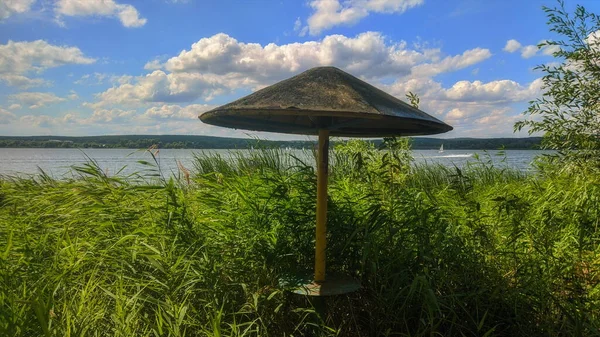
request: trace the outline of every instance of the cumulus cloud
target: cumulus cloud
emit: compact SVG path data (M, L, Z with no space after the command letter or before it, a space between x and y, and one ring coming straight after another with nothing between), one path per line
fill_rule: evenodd
M16 101L22 104L27 106L31 109L35 109L43 107L50 104L53 104L67 100L57 96L51 93L39 92L23 92L18 94L9 95L8 98L11 101Z
M551 56L555 55L553 54L561 50L560 46L556 45L545 45L541 50L542 54L550 56Z
M504 108L494 109L484 116L477 118L473 123L486 126L489 125L496 125L501 123L509 121L509 125L513 125L516 120L519 116L511 116L507 115L511 112L511 108Z
M526 59L536 56L539 52L544 55L552 56L556 52L560 50L560 47L556 45L545 45L540 48L536 45L526 45L524 46L516 40L512 39L508 40L503 50L507 52L512 53L519 51L522 57ZM538 43L541 44L547 41L543 40Z
M446 122L454 126L457 133L463 136L476 137L492 137L509 136L512 132L513 126L515 122L522 118L522 114L510 107L500 107L492 105L470 105L452 109L446 116Z
M150 61L145 64L144 67L145 70L158 70L163 68L163 64L158 60L156 59L151 61Z
M183 102L190 102L197 99L209 100L218 95L238 89L256 89L285 78L312 67L333 65L369 80L405 77L415 73L421 76L431 76L464 68L482 61L491 56L490 50L478 48L467 51L460 55L444 57L438 49L424 49L420 50L408 49L406 42L388 42L380 33L366 32L352 38L340 35L327 36L320 41L312 41L282 45L270 44L263 46L259 44L240 42L226 34L218 34L211 37L201 39L178 55L167 60L164 64L164 70L155 70L150 73L109 89L97 95L98 102L91 104L95 107L118 104L127 104L140 105L156 102L168 103Z
M600 30L598 30L596 31L591 33L587 36L585 40L588 45L593 49L599 49L600 41Z
M29 11L36 0L2 0L0 3L0 20L5 19L15 14L25 13Z
M157 70L145 76L138 77L135 84L125 83L117 87L110 88L104 92L97 95L100 102L89 105L95 107L99 107L111 104L139 105L150 102L184 102L191 101L200 97L208 100L212 97L223 92L223 85L218 83L216 76L196 73L190 73L168 74L160 70Z
M535 56L538 50L538 47L534 45L528 45L521 48L521 56L526 59Z
M46 115L27 115L23 116L19 119L23 124L36 126L39 127L46 128L51 126L56 125L56 119L50 116Z
M122 85L125 84L130 83L134 78L134 76L128 75L113 75L110 77L110 81L114 84Z
M125 121L135 115L135 110L109 109L99 109L94 111L91 117L83 121L84 124L107 123L120 123Z
M409 9L423 4L424 0L348 0L341 2L338 0L312 0L309 4L314 11L308 19L306 28L311 35L318 35L323 31L339 25L351 25L356 23L371 13L385 13L389 14L394 13L401 14Z
M200 113L207 111L215 107L215 106L203 104L193 104L183 107L176 105L168 105L164 104L166 105L152 107L146 110L140 117L151 119L163 120L167 119L176 120L196 120Z
M337 35L326 36L322 40L280 45L272 44L264 45L240 42L224 33L201 39L190 47L164 62L162 68L141 76L124 76L120 82L107 90L96 95L97 101L84 105L98 111L111 111L115 109L136 109L137 114L127 114L121 125L129 124L145 130L172 130L176 127L188 128L180 123L195 120L200 112L209 109L208 105L186 105L180 103L201 100L207 102L213 97L238 90L253 90L288 77L315 66L333 65L365 79L397 97L402 98L410 91L419 94L423 110L457 127L452 135L489 136L485 129L486 125L499 134L512 133L512 121L518 118L519 112L514 110L514 106L525 102L540 94L542 81L537 80L525 85L509 80L483 81L460 81L448 86L434 79L437 75L463 69L489 59L492 54L488 49L474 48L457 55L444 55L442 50L421 45L409 48L404 41L397 42L386 40L380 33L368 32L352 37ZM478 129L480 134L469 132L470 128Z
M147 21L147 19L140 17L140 15L136 8L128 4L119 4L112 0L88 0L84 1L78 0L57 0L55 7L55 13L59 16L87 16L110 17L118 18L125 27L142 27Z
M340 35L327 36L323 40L282 45L270 44L264 46L254 43L243 43L225 34L218 34L208 38L204 38L193 44L190 50L185 50L165 63L166 70L173 72L202 72L220 75L229 74L240 74L239 80L247 82L252 81L259 83L265 80L281 79L291 73L317 66L335 64L352 72L371 77L384 74L395 75L405 75L409 73L412 66L427 59L423 53L407 49L405 42L387 44L384 36L375 32L365 32L353 38Z
M25 88L50 85L49 81L39 78L30 78L25 75L29 73L39 73L51 68L72 64L91 64L97 60L85 56L79 48L66 46L58 46L50 44L42 40L27 42L14 42L10 40L5 44L0 44L0 81L8 85Z
M454 56L449 56L438 62L431 63L427 63L416 66L412 69L412 74L415 76L422 76L431 77L440 74L465 68L489 58L493 55L491 53L488 49L477 48L465 51L463 54Z
M520 49L521 48L521 44L516 40L514 39L510 39L512 40L508 40L503 50L507 52L512 53Z
M19 104L11 104L8 108L8 109L13 110L17 110L22 108L23 107Z
M52 45L43 40L39 40L30 42L14 42L9 40L7 44L0 44L0 73L15 73L20 74L32 71L40 71L68 64L91 64L97 60L91 58L85 57L79 48L75 47L60 46Z
M537 79L526 85L522 85L514 81L506 80L500 80L487 82L475 81L460 81L448 87L430 78L414 78L407 81L398 81L382 88L397 97L404 98L406 93L411 92L418 94L421 99L420 108L452 125L455 129L450 135L455 136L472 136L487 137L512 134L514 122L521 117L520 110L515 110L515 104L527 102L541 94L542 86L542 79Z
M0 108L0 124L7 124L15 120L16 120L16 115L13 113L4 109Z
M423 101L438 101L449 102L453 105L467 103L476 103L502 105L519 102L529 101L541 93L543 83L541 79L537 79L533 81L527 86L523 86L516 82L511 80L498 80L485 83L481 81L458 81L450 87L445 88L438 82L430 78L416 78L406 81L398 81L383 88L397 97L404 97L409 91L420 95Z
M468 82L470 81L461 81L457 82L450 88L444 91L444 95L446 99L457 101L484 101L490 103L508 103L513 102L526 101L536 96L541 91L542 81L540 79L533 81L529 86L524 87L512 80L501 80L484 83L480 81Z

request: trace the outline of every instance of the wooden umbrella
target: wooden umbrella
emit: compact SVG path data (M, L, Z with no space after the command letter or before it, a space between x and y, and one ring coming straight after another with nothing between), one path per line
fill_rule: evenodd
M317 67L262 89L242 98L204 113L199 117L204 123L231 128L282 133L318 135L318 147L315 266L313 288L308 294L313 295L329 295L346 292L343 281L326 279L326 234L328 159L329 136L361 137L411 136L443 133L452 130L451 126L359 79L335 67ZM335 286L327 287L328 281Z

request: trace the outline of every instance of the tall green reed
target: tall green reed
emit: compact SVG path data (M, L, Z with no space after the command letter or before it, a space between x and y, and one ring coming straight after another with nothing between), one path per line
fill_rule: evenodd
M4 177L0 182L0 335L81 336L85 335L200 336L299 336L319 333L323 335L421 336L594 335L598 331L600 296L598 214L600 207L600 178L594 171L564 174L546 168L527 175L494 166L488 157L461 169L412 163L408 144L390 138L383 150L361 141L346 142L333 149L328 206L328 270L349 274L361 280L363 287L358 293L328 299L328 313L317 326L310 304L280 289L279 280L283 275L309 273L313 264L316 179L310 152L295 158L278 149L259 149L246 155L235 151L228 157L207 153L197 155L194 169L181 166L174 176L161 171L156 152L149 153L142 172L130 175L109 174L93 161L74 169L72 176L58 181L44 174L33 178Z

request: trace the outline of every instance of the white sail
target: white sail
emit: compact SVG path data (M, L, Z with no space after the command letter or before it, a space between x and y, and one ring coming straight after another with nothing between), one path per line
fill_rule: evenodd
M443 144L440 146L439 153L443 153L444 152L443 145Z

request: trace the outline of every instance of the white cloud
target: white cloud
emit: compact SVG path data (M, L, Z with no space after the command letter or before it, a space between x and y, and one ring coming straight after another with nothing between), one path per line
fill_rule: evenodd
M50 86L52 82L39 78L29 78L25 76L16 74L0 74L0 81L10 86L18 87L22 89L25 89L33 87L46 86Z
M133 80L134 76L128 75L123 75L117 76L119 75L114 75L110 77L110 81L114 84L118 84L121 85L129 83Z
M92 85L99 85L104 84L104 80L111 79L109 75L105 73L101 73L95 72L92 74L85 74L81 76L81 78L73 82L74 84L91 86Z
M135 110L109 109L99 109L94 111L91 117L83 121L82 120L83 124L108 123L118 123L123 122L135 115Z
M541 90L542 80L533 81L528 87L523 87L516 82L509 80L501 80L484 83L480 81L468 82L470 81L461 81L457 82L450 88L445 91L445 97L450 100L457 101L484 101L490 103L506 103L524 101L528 100L536 96Z
M49 134L72 135L141 134L198 134L225 137L246 137L255 133L243 130L240 131L207 125L200 122L196 116L202 112L215 107L201 104L193 104L186 106L178 106L168 105L142 111L134 109L121 109L117 108L105 109L97 109L87 114L82 111L68 112L61 116L57 116L30 114L20 117L0 108L0 134L9 135L45 135ZM280 134L275 137L282 137Z
M488 82L474 81L460 81L447 88L430 78L414 78L407 81L399 81L383 88L395 96L402 98L407 92L413 92L420 96L421 102L420 108L430 114L443 120L456 128L446 136L455 137L463 136L478 137L508 136L512 134L514 122L522 117L520 110L515 110L515 104L527 102L541 93L542 80L538 79L525 86L510 80L500 80Z
M93 132L93 134L129 134L134 133L157 134L173 133L216 134L223 136L233 136L244 137L245 133L241 131L237 132L232 130L215 127L203 124L198 121L198 115L203 112L214 108L214 106L199 104L193 104L188 106L170 105L155 106L141 113L135 109L105 108L95 109L89 116L82 116L81 113L69 112L61 116L56 117L44 115L26 115L19 119L10 112L4 113L0 110L0 122L4 117L6 124L13 123L21 129L30 129L29 133L43 133L48 131L34 129L37 128L52 128L52 130L59 130L62 134L68 129L68 133L77 134Z
M295 22L294 25L293 31L296 32L300 32L300 31L302 28L302 22L300 18L298 17Z
M25 13L29 11L36 0L2 0L0 3L0 20L5 19L15 14Z
M46 128L52 126L56 124L56 120L52 117L47 115L26 115L19 118L20 122L27 125L31 125L39 127Z
M14 42L10 40L5 44L0 44L0 81L8 85L23 88L27 88L41 86L48 86L52 82L39 78L30 78L24 75L30 72L39 73L51 68L72 64L91 64L97 60L91 58L85 57L79 48L75 47L61 46L52 45L42 40L27 42Z
M75 84L82 85L87 84L91 76L90 74L85 74L81 76L81 78L73 82Z
M479 118L475 119L474 123L482 125L488 125L492 124L493 125L506 122L508 118L511 122L510 125L514 124L514 120L511 119L511 116L506 115L511 112L511 108L500 108L492 110L487 114L483 116L479 116Z
M356 23L371 13L396 13L400 14L411 8L424 4L424 0L347 0L342 3L338 0L312 0L309 5L314 11L312 15L307 19L307 25L308 31L311 35L315 35L319 34L323 31L339 25L351 25Z
M431 63L427 63L416 66L412 69L412 76L422 76L431 77L439 74L462 69L487 59L492 56L491 52L488 49L476 48L474 49L465 51L462 55L449 56L438 62Z
M243 43L225 34L218 34L208 38L204 38L193 44L190 50L185 50L165 63L165 68L172 72L197 72L219 74L241 74L240 80L260 83L264 80L281 79L291 73L317 66L330 65L335 64L351 72L370 77L383 74L396 75L407 75L414 64L427 60L423 53L406 49L406 43L402 42L387 44L384 37L380 33L366 32L351 38L341 35L326 36L322 41L312 41L282 45L270 44L264 46L254 43Z
M145 64L144 67L145 70L158 70L163 68L163 64L158 60L156 59L151 61L150 61Z
M176 105L165 105L148 108L141 117L145 118L161 120L167 119L182 120L197 120L200 113L207 111L215 107L210 105L202 104L194 104L183 107Z
M16 115L13 113L9 111L0 108L0 124L8 124L13 121L16 120Z
M560 50L560 47L556 45L545 45L540 48L536 45L526 45L524 46L516 40L512 39L508 40L503 50L510 53L513 53L517 51L520 51L522 57L526 59L536 56L540 52L544 55L553 56L554 53ZM545 42L544 39L537 44L541 44Z
M74 90L70 90L70 92L68 96L67 97L71 100L77 100L79 97L75 91Z
M481 104L477 105L469 105L451 110L446 116L446 122L455 127L454 132L460 136L477 137L503 137L510 136L513 132L513 126L516 121L523 118L519 111L509 107L500 107L492 105L486 105Z
M431 76L464 68L489 58L492 54L486 49L476 48L455 56L441 57L441 51L434 49L413 50L408 48L405 42L388 42L380 33L366 32L352 38L340 35L328 36L319 41L278 45L272 43L264 46L254 43L243 43L225 34L218 34L208 38L204 38L193 44L189 50L184 50L178 55L167 60L164 64L164 70L156 70L148 74L134 78L129 77L126 81L97 95L98 102L90 106L99 107L108 105L125 104L141 105L154 102L190 102L197 99L209 100L217 95L240 89L256 89L313 67L333 65L351 73L369 80L385 78L396 78L408 76Z
M7 44L0 45L0 73L15 73L20 74L32 71L40 71L69 64L91 64L97 60L91 58L85 57L79 48L75 47L61 46L52 45L43 40L39 40L30 42L14 42L9 40Z
M53 104L67 100L57 96L51 93L39 92L23 92L18 94L9 95L8 98L11 101L16 101L24 105L28 105L30 109L36 109L51 104Z
M560 46L556 45L545 45L541 50L542 54L550 56L551 56L555 55L553 54L561 50Z
M139 13L137 11L133 6L129 5L118 5L118 16L122 23L126 27L139 27L145 25L147 19L139 17Z
M155 70L145 75L134 77L126 75L121 78L119 84L113 79L114 87L96 95L97 101L83 104L97 111L103 111L102 116L121 116L115 111L138 111L122 117L120 126L131 125L131 129L122 129L128 132L170 132L167 130L187 130L191 127L184 124L196 120L198 114L210 106L173 104L198 100L208 101L213 97L239 89L253 90L288 77L315 66L333 65L365 79L402 100L409 90L420 95L423 110L455 126L457 130L447 136L490 136L485 130L486 125L499 134L507 135L512 132L512 121L519 117L520 111L515 111L514 106L525 102L540 94L541 80L524 85L506 79L488 82L474 81L460 81L446 87L434 79L437 75L462 69L477 64L491 57L490 50L479 48L468 50L458 55L444 55L441 49L425 48L426 43L410 49L404 41L396 42L386 40L380 33L368 32L352 38L339 35L328 36L319 41L279 45L273 44L264 45L240 42L224 33L201 39L190 48L167 60L162 70ZM203 132L217 132L217 130L202 128ZM471 133L469 127L479 131ZM391 79L396 81L391 84L387 84ZM111 125L117 126L112 118Z
M396 97L404 97L409 91L418 94L422 99L422 101L439 101L450 102L451 105L466 103L475 103L503 105L518 102L525 102L535 97L541 93L543 83L541 79L537 79L533 81L527 86L523 86L516 82L511 80L498 80L485 83L480 81L458 81L449 88L445 88L439 83L430 78L416 78L406 81L398 81L383 88Z
M72 16L89 16L112 17L118 18L125 27L139 27L145 25L148 19L141 18L139 13L135 7L127 4L119 4L112 0L87 0L83 1L79 0L57 0L55 7L55 11L57 15Z
M503 50L507 52L512 53L520 49L522 45L516 40L514 39L510 39L512 40L508 40Z
M585 40L587 44L592 48L590 49L596 49L596 50L600 49L600 30L598 30L596 31L591 33L587 36Z
M524 58L530 58L536 55L538 48L536 45L526 45L528 46L523 46L521 49L521 56Z
M19 104L11 104L8 108L8 109L13 110L17 110L22 108L23 107Z
M219 84L214 75L206 75L195 73L190 73L168 74L160 70L157 70L147 75L138 77L136 84L124 83L117 87L113 87L104 92L97 95L100 102L95 104L89 104L93 107L100 107L109 104L120 104L139 105L150 102L182 102L191 101L200 97L209 99L213 96L223 92L222 85Z

